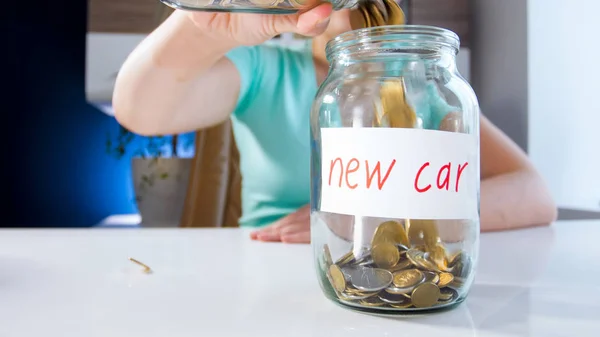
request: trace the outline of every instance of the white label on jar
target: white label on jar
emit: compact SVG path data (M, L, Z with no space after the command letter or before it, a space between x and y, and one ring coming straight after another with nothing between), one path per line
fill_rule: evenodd
M478 219L479 151L477 137L473 135L420 129L386 128L321 128L321 136L322 162L321 211L334 213L373 217L423 219Z

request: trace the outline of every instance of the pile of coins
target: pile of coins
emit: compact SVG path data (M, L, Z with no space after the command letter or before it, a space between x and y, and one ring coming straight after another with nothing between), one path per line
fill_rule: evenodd
M462 296L461 289L471 272L471 259L464 250L449 255L440 240L435 221L421 220L406 220L405 224L394 221L386 221L378 226L373 236L370 247L357 256L351 251L345 254L334 263L328 246L324 244L321 264L336 295L341 302L350 305L391 310L404 309L428 309L453 304Z
M398 3L393 0L371 0L367 1L361 1L356 9L351 11L350 21L352 29L357 29L382 26L391 25L401 25L405 24L405 15Z

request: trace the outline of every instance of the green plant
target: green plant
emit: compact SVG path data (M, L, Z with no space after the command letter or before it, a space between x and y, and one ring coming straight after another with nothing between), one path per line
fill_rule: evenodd
M148 174L142 175L138 189L142 191L155 185L157 181L168 179L170 176L169 172L160 169L159 161L161 158L180 157L180 154L193 149L193 135L165 135L144 137L137 135L121 125L119 125L116 135L108 133L106 143L106 152L110 155L119 160L125 157L129 158L126 154L131 153L132 157L147 159L147 164L150 169ZM136 202L140 198L136 195Z

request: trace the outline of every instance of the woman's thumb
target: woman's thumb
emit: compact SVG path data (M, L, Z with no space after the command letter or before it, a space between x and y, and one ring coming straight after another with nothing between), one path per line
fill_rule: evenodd
M307 11L290 16L284 17L283 16L276 18L277 24L276 30L280 33L289 32L293 32L301 35L312 36L318 35L324 32L327 27L332 10L332 5L329 3L323 3Z

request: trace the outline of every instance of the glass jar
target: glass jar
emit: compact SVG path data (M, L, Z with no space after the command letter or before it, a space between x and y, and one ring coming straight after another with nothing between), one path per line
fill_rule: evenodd
M460 42L457 34L441 28L424 26L386 26L351 31L334 38L327 46L327 55L330 65L328 76L319 88L311 113L311 238L319 280L325 295L335 302L357 310L386 314L426 311L452 307L466 298L473 280L479 247L479 106L473 89L459 73L456 63Z
M360 0L159 0L170 7L178 9L202 11L235 12L260 13L271 14L289 14L313 7L318 3L329 2L333 5L333 9L337 10L345 8L351 8L357 5Z

